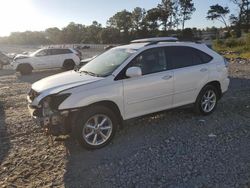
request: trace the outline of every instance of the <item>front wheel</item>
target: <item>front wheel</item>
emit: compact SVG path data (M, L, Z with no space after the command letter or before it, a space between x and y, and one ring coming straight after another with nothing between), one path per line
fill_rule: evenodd
M32 73L32 69L34 69L30 66L32 65L26 64L23 64L19 65L20 66L16 69L20 72L21 75L28 75Z
M113 111L103 106L94 106L78 114L78 115L75 122L75 126L73 130L74 135L79 143L84 147L88 149L97 149L103 147L109 143L112 139L114 136L118 126L118 121Z
M69 60L65 60L63 64L63 68L66 70L73 70L75 66L75 62L71 59L67 59Z
M212 113L216 108L218 100L218 91L215 87L211 85L207 85L202 89L197 98L195 104L195 110L198 114L207 115Z

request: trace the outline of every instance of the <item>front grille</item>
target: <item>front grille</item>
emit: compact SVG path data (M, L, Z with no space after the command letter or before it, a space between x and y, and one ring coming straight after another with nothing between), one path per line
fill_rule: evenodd
M31 89L28 94L29 97L32 102L39 94L39 93L32 89Z

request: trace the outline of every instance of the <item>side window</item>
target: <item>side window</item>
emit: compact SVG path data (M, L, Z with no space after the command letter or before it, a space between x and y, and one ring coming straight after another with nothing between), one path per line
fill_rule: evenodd
M210 56L201 51L190 47L180 46L174 46L170 47L166 47L166 55L168 59L171 63L171 68L174 69L192 66L198 65L202 64L207 63L212 59ZM207 55L206 57L203 56Z
M50 51L51 53L49 54L53 55L57 55L58 54L58 50L56 49L50 49Z
M181 68L189 66L192 66L193 62L193 58L191 54L189 52L186 47L176 46L172 46L174 47L166 47L166 55L168 59L171 63L171 68L174 69Z
M51 55L57 55L61 54L61 49L50 49L51 53Z
M145 75L149 74L163 71L167 70L166 60L164 50L163 48L157 48L153 49L147 50L143 52L134 59L129 66L129 67L133 67L136 66L141 68L142 70L142 74Z
M61 49L61 54L68 54L73 53L71 50L67 49Z
M51 55L67 54L72 53L74 52L70 52L72 51L68 49L51 49Z
M47 49L45 49L40 51L35 55L40 57L41 56L45 56L49 55L49 53Z

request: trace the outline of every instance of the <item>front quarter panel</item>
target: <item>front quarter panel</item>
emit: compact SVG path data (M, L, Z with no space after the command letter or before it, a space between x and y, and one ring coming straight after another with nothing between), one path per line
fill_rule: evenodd
M110 78L96 83L88 84L74 88L65 91L60 93L71 93L71 95L59 106L59 110L72 109L82 108L95 103L105 101L110 101L115 103L118 107L120 111L122 116L123 116L124 112L123 107L123 89L122 82L115 82L113 76L112 79Z

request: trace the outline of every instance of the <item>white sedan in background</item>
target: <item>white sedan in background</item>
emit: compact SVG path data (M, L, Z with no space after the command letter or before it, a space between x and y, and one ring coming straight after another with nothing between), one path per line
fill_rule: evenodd
M15 70L21 73L22 75L29 74L34 70L48 69L57 68L63 68L67 70L75 69L73 68L80 63L80 55L76 50L69 48L52 48L50 49L40 49L33 53L29 55L18 55L16 56L11 64L14 70Z

